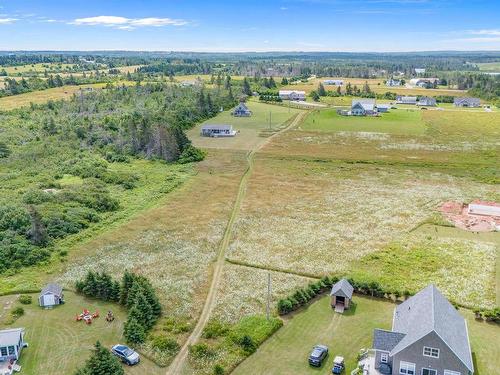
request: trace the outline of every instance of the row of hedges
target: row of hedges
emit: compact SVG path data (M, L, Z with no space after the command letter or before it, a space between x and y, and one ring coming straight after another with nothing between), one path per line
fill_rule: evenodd
M280 300L279 299L277 307L279 315L285 315L296 310L310 301L318 295L323 293L331 288L335 283L339 281L339 278L335 276L326 276L314 283L310 283L307 287L299 289L288 297ZM373 297L386 298L390 298L394 297L396 300L402 296L406 299L413 294L409 291L402 292L385 289L376 281L368 282L358 282L350 277L348 280L353 287L355 292L360 294L369 295Z
M490 309L475 309L473 310L475 314L476 319L481 320L485 320L489 322L491 322L500 323L500 308L496 307L498 308Z

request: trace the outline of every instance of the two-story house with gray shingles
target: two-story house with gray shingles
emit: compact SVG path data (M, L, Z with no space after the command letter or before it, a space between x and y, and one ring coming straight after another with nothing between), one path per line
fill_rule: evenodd
M368 372L372 374L405 375L470 375L474 373L473 363L466 321L434 285L430 285L395 308L391 331L375 329L373 341L374 357L374 371Z
M252 113L248 108L245 103L241 102L240 102L238 106L232 111L232 115L236 117L249 117L253 114Z
M373 115L377 112L376 111L375 99L354 99L352 100L351 111L351 115L356 116L362 116Z

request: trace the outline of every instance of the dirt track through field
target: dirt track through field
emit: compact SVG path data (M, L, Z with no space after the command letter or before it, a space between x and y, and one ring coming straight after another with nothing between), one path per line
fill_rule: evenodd
M303 112L298 114L287 127L274 134L261 144L252 150L247 155L247 161L248 165L240 181L237 196L232 209L231 214L218 250L211 283L202 312L195 327L175 358L167 370L166 375L180 375L184 366L188 354L189 346L195 344L199 339L214 307L216 303L217 292L223 272L226 252L230 241L236 219L240 211L240 207L246 193L248 180L252 173L254 160L254 155L276 136L300 124L307 112Z

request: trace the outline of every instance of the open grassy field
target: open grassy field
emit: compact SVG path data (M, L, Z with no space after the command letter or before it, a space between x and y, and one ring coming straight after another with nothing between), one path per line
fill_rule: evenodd
M20 305L15 295L0 297L0 305L4 316L0 318L0 327L25 327L25 339L29 345L28 349L23 350L20 363L22 367L22 373L27 375L46 374L72 374L81 366L90 355L94 344L98 339L104 346L109 348L115 344L125 342L122 334L126 313L119 305L112 304L85 298L66 290L65 295L66 303L50 310L44 310L38 306L37 299L38 295L33 293L33 303L29 305ZM124 366L126 374L162 374L163 370L148 359L143 356L139 365L132 367ZM75 315L81 312L84 308L101 313L101 317L94 320L90 326L75 320ZM11 309L16 306L24 307L25 314L14 322L6 325ZM104 315L108 310L112 310L116 319L111 323L106 322Z
M492 72L500 72L500 62L492 62L488 63L480 63L476 64L479 68L481 71Z
M431 218L440 202L453 199L466 202L477 197L493 198L497 189L493 186L421 169L404 168L283 159L262 157L257 163L235 231L228 259L260 267L288 272L321 276L334 273L340 274L349 272L358 259L373 253L373 264L385 265L384 259L377 258L387 245L400 240L403 247L400 253L391 248L387 257L402 261L409 250L413 255L404 261L415 267L426 260L430 262L427 276L415 274L415 280L408 278L407 288L419 289L432 279L451 297L467 298L470 303L492 306L495 301L495 279L496 247L488 242L459 241L451 243L437 239L425 245L425 238L414 239L407 234L419 224ZM469 252L474 252L478 271L463 275ZM436 254L442 253L446 247L455 257L444 257L440 263L435 261ZM406 279L404 271L390 286L402 287ZM392 271L393 264L387 264L387 273ZM377 275L375 266L368 275Z
M356 304L355 309L343 315L335 314L329 306L330 298L326 296L310 306L305 310L298 313L258 349L255 353L232 372L236 375L281 374L330 374L334 355L342 355L346 360L346 374L355 368L357 361L356 357L360 349L370 347L374 328L381 328L390 329L393 311L395 305L389 302L355 295L354 300ZM466 310L460 310L461 314L467 319L473 355L475 359L476 375L495 375L500 364L500 348L497 344L500 333L500 328L496 325L476 321L471 313ZM306 360L313 346L320 343L327 345L330 350L330 354L322 368L317 369L309 366Z
M386 87L384 83L383 84L384 79L374 78L376 79L327 77L317 78L309 79L307 83L302 83L302 82L281 87L281 89L298 90L302 90L308 93L318 88L319 83L329 79L340 79L345 81L341 91L345 91L345 86L350 82L352 86L356 85L361 89L365 83L367 83L372 91L377 93L394 92L403 95L416 95L435 96L440 95L463 96L467 95L467 92L463 90L450 89L446 87L442 87L435 89L409 88L404 86L396 87ZM325 89L333 91L337 90L337 86L333 86L325 85Z
M299 130L304 130L336 132L375 132L393 134L422 135L426 129L421 114L419 110L394 110L379 117L374 118L370 117L366 117L342 116L337 114L335 110L314 111L309 115L304 123L300 126Z
M282 106L272 105L252 101L248 103L248 107L253 113L251 117L234 117L228 111L220 113L219 115L191 129L188 134L195 146L203 148L234 149L249 150L254 148L265 141L265 137L281 129L290 118L300 112L299 110ZM200 136L200 128L205 124L228 124L233 126L233 129L239 131L235 137L225 138L213 138Z
M8 75L21 75L27 73L42 73L46 71L53 73L71 71L76 64L49 63L38 63L36 64L31 64L15 66L10 66L0 67L0 70L5 70Z
M90 88L97 89L101 89L107 85L103 83L98 83L94 84L90 84L75 86L65 86L38 91L0 98L0 111L6 111L25 106L29 106L30 103L41 104L48 102L50 100L56 100L69 99L73 95L79 93L81 89ZM115 85L132 85L136 82L128 81L114 82Z

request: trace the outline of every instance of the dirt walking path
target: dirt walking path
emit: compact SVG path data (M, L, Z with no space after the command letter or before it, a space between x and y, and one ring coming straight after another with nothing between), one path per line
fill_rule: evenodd
M241 204L246 193L248 180L252 173L254 161L254 155L276 136L300 124L307 112L303 112L298 114L288 126L274 134L261 144L252 150L247 155L247 167L241 179L236 199L227 225L221 242L218 249L212 279L202 312L195 327L175 358L167 370L166 375L180 375L188 355L189 346L195 344L201 336L202 332L210 317L210 315L216 302L216 298L218 289L223 272L225 260L226 251L229 245L235 222L240 210Z

